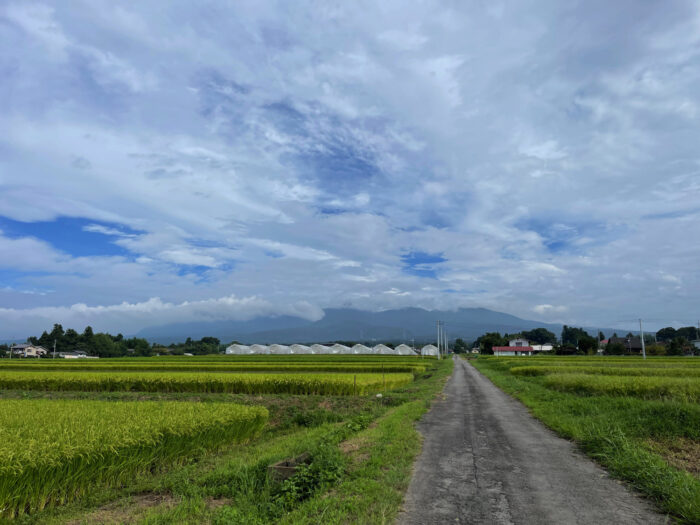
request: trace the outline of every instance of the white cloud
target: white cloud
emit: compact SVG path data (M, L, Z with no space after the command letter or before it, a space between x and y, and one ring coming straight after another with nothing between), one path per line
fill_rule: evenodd
M700 67L698 56L700 10L692 3L592 10L574 5L565 17L555 5L417 4L409 10L400 2L318 9L300 4L285 8L264 2L248 5L214 2L210 10L155 1L124 7L101 1L75 4L10 2L1 8L0 70L10 72L0 90L0 216L31 224L22 235L0 234L0 267L10 270L0 283L4 294L25 313L37 307L67 308L71 304L144 304L153 296L173 305L225 296L260 297L280 308L301 300L322 307L348 304L369 308L482 306L604 324L611 318L644 316L681 318L695 307L700 251L695 242L700 185L697 149ZM78 256L60 239L26 233L34 223L59 217L84 218L86 232L99 233L125 251L121 256ZM410 251L444 255L437 281L405 273L400 255ZM188 309L162 308L159 321ZM22 294L20 290L53 291L48 295ZM625 30L611 34L610 23Z
M548 304L540 304L532 308L533 311L539 314L545 315L555 313L562 313L568 311L568 307L561 305L556 306Z
M148 326L178 322L233 320L240 321L262 316L279 315L291 315L315 321L323 317L323 311L317 307L305 302L292 303L281 306L254 296L246 297L237 297L232 295L218 298L177 303L165 302L156 297L137 303L123 303L108 305L89 306L83 303L79 303L64 307L39 307L24 309L0 308L0 318L3 322L12 323L14 331L34 331L36 326L49 327L58 320L69 327L81 327L90 325L97 330L132 333Z

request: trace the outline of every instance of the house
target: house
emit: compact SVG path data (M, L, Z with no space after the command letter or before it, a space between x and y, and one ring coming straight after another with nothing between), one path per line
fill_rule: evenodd
M529 345L529 341L525 339L521 338L517 338L509 341L509 346L512 347L528 347Z
M42 347L37 345L27 344L16 344L9 347L12 354L23 357L32 357L36 358L45 356L49 351Z
M544 344L540 345L531 345L533 351L538 352L549 352L553 351L553 345L551 344Z
M75 351L73 352L59 352L59 357L67 359L73 359L86 358L88 357L86 352L84 351Z
M608 340L610 344L622 344L624 347L627 353L641 353L642 347L641 340L639 336L633 336L631 337L612 337Z
M528 356L532 355L534 350L531 346L517 346L514 345L510 346L495 346L492 348L494 355L501 356Z

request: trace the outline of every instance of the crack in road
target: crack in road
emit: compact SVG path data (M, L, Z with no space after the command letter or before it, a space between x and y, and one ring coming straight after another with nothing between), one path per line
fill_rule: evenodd
M557 436L529 414L524 406L503 392L464 360L455 357L454 373L446 385L442 399L437 400L417 426L424 439L423 450L414 467L414 474L398 519L400 525L467 523L507 525L533 524L580 525L664 524L672 521L656 512L649 503L620 483L609 477L607 473L583 454L570 442Z

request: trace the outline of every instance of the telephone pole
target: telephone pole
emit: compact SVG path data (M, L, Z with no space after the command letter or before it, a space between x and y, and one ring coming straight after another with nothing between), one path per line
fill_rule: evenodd
M640 327L640 336L643 359L646 359L645 346L644 338L644 334L642 326L642 320L640 317L639 321Z

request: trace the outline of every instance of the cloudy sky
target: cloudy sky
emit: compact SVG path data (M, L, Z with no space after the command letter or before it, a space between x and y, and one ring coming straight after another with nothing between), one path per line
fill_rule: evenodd
M147 2L81 1L44 3L3 1L0 19L0 337L26 337L54 323L129 333L146 326L178 321L240 319L269 314L292 314L317 319L325 307L348 306L372 310L409 306L443 309L477 305L540 320L615 327L640 316L657 326L695 323L700 313L700 7L691 1L474 2Z

